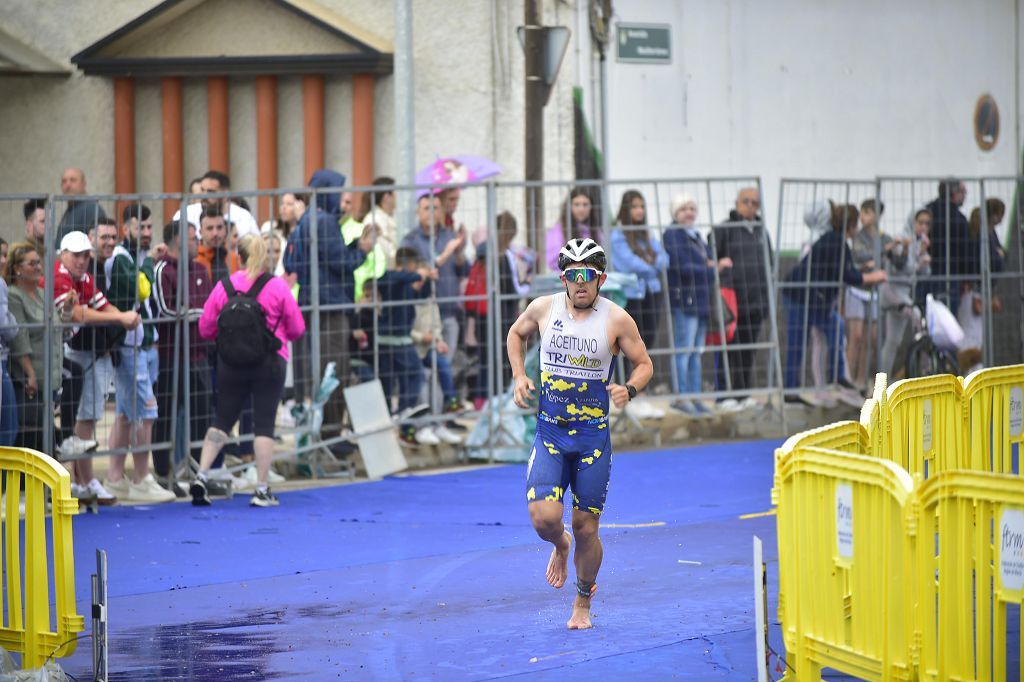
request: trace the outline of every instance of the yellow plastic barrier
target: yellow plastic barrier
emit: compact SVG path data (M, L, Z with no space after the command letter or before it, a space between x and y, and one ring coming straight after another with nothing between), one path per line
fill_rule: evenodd
M825 449L858 454L868 454L869 440L869 433L857 421L842 421L825 426L802 432L790 437L776 452L776 458L782 453L787 453L799 447L817 447Z
M912 495L912 480L906 472L890 462L878 458L823 449L802 443L799 437L790 439L776 454L776 490L772 493L778 505L780 614L788 657L798 680L819 680L822 667L830 667L868 680L911 679L912 590L908 589L912 573L913 550L908 540L908 503Z
M1006 680L1007 604L1021 604L1024 599L1024 479L1010 475L960 471L939 473L919 488L919 535L916 585L919 590L917 616L920 635L920 679L931 680Z
M985 369L973 373L964 380L963 391L965 430L965 452L968 459L966 465L970 470L1022 474L1019 462L1015 473L1012 454L1013 446L1024 441L1024 365L1009 366Z
M1024 440L1024 369L1023 365L982 370L964 380L948 375L901 381L886 389L884 375L877 375L872 397L865 402L858 422L842 422L792 436L777 452L772 498L777 507L779 550L779 616L789 659L799 680L817 680L825 666L865 679L1006 680L1008 630L1024 631L1024 481L1019 461L1014 472L1013 448ZM1022 605L1019 623L1007 628L1009 604Z
M84 618L76 613L72 527L72 517L78 513L78 501L70 496L70 475L59 463L42 453L22 448L0 447L0 470L4 477L6 496L4 512L3 535L5 609L0 634L0 644L8 650L22 652L22 668L39 668L51 654L57 657L69 656L75 652L75 635L84 630ZM53 578L52 585L56 612L50 611L50 588L44 488L49 488L51 495ZM19 517L19 491L24 480L25 513L24 518L24 558L21 557L22 538Z
M776 451L775 460L774 486L772 492L772 501L776 508L776 520L779 549L779 567L780 577L778 606L781 621L785 623L787 595L795 595L799 589L796 567L789 564L797 557L795 550L783 552L782 547L794 547L794 525L800 517L793 512L792 505L780 504L780 494L782 486L780 475L783 470L780 460L796 450L809 447L817 447L835 451L865 454L868 440L867 433L857 422L845 421L797 434L791 437ZM795 629L788 632L784 628L787 650L791 650L794 644L789 638L795 635ZM786 576L794 579L786 583Z
M963 431L962 380L951 375L938 375L899 381L887 388L884 401L885 441L880 455L904 468L912 475L919 473L926 478L940 471L965 468L962 438Z

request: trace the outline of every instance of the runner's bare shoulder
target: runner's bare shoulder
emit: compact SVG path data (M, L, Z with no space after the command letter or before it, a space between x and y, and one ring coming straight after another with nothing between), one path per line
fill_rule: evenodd
M629 335L639 335L636 323L626 310L611 300L605 299L610 306L608 317L608 337L610 346L613 354L618 355L620 350L619 340L623 337Z

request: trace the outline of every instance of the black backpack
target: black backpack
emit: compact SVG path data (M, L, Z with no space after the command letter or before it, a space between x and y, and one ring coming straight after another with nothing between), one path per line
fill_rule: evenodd
M249 290L243 293L237 292L228 276L221 281L228 298L217 319L217 350L220 360L230 366L243 368L259 366L281 348L281 342L267 326L265 311L256 298L272 277L264 272L253 284Z

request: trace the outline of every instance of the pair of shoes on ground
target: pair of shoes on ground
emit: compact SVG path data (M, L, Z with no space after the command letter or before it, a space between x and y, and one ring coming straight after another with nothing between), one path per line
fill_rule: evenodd
M425 445L438 445L443 443L452 445L462 443L462 436L452 430L445 424L436 424L434 425L427 425L416 429L414 438L417 443Z
M175 494L159 485L152 473L148 473L138 484L125 476L116 481L105 479L102 487L121 501L157 503L171 502L176 499Z
M418 427L410 425L403 426L398 429L398 439L402 444L414 447L421 445L438 445L443 442L452 445L462 442L462 437L446 424L434 424L432 425Z
M662 419L665 415L665 411L657 407L647 400L643 399L632 401L628 403L626 409L631 415L637 419Z
M110 506L117 503L117 497L111 493L94 477L88 484L82 485L72 482L71 485L71 495L81 501L90 502L94 501L101 506Z
M192 498L192 502L193 506L210 506L212 503L209 494L208 486L209 482L201 476L197 476L190 485L189 491ZM279 500L273 494L268 486L258 486L250 500L250 506L264 507L279 506Z
M713 413L710 409L701 402L682 399L678 399L670 404L671 408L693 419L702 419L711 417Z
M760 409L763 405L752 397L748 397L742 400L732 398L728 398L716 404L716 408L718 412L727 413Z

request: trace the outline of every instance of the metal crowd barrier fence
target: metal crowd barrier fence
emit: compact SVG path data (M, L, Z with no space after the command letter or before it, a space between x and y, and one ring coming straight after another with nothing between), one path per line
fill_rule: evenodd
M786 390L791 395L810 386L819 391L834 390L840 385L864 387L876 366L880 346L872 332L873 321L878 321L878 298L876 289L850 287L842 275L847 268L856 267L857 260L852 250L841 248L851 238L850 222L857 226L861 205L879 196L877 183L870 180L834 179L787 179L781 179L776 241L778 253L775 274L779 296L780 326L783 330ZM875 262L881 262L881 254L874 254Z
M3 504L4 610L0 641L5 649L22 653L22 669L40 668L49 658L70 656L76 649L76 635L84 630L84 617L76 612L72 518L79 510L79 502L70 494L70 477L66 469L45 454L25 449L4 447L0 451L0 474L3 478L5 492ZM50 505L51 528L47 529L47 498ZM20 517L24 513L24 538ZM19 510L23 500L24 511Z
M783 304L779 325L782 329L788 391L848 383L863 391L874 373L882 372L896 378L921 376L945 371L964 374L984 365L1018 363L1024 355L1024 288L1021 265L1024 258L1021 230L1022 177L881 177L869 180L783 179L780 184L779 216L776 229L777 267L775 275ZM935 355L926 321L922 319L927 293L949 306L964 334L956 348L946 355ZM827 238L836 220L828 220L831 208L847 206L857 226L847 233L852 249L831 248L828 263L817 262L825 251L811 247ZM863 272L884 268L889 280L883 284L859 288L844 283L842 273L848 257ZM874 208L879 231L875 239L867 232L865 207ZM821 306L809 305L821 298Z
M562 222L569 222L576 195L590 202L590 212L578 221L599 236L610 252L612 272L624 272L623 243L632 252L637 237L646 235L662 245L670 232L684 226L672 210L691 199L697 211L692 226L708 243L713 259L745 260L752 268L715 268L711 305L706 323L711 331L737 325L733 340L679 338L677 320L679 309L672 305L673 269L665 266L656 273L661 293L633 304L640 317L652 318L649 347L657 368L654 391L687 401L713 397L719 400L766 396L771 403L785 383L780 350L795 347L778 327L789 327L789 310L777 304L797 292L834 286L841 293L840 282L804 278L799 282L785 280L791 265L822 227L801 226L802 213L826 199L858 206L875 197L889 204L880 216L883 232L897 233L900 217L935 193L940 179L816 180L783 180L780 196L779 220L772 245L758 211L763 191L756 176L731 178L649 179L610 182L490 183L443 188L437 207L454 230L467 233L461 257L469 267L482 259L486 273L486 293L434 292L430 299L447 312L441 332L449 346L449 362L462 408L456 416L466 416L469 401L507 395L509 379L503 341L511 322L529 297L557 286L557 277L550 273L549 232L563 242ZM192 220L205 202L221 202L237 233L246 224L278 235L282 251L296 218L285 209L300 200L307 206L352 200L354 217L386 226L387 237L371 252L374 275L380 262L393 263L391 251L378 256L378 247L394 248L417 229L421 196L435 190L421 187L378 186L359 188L294 189L191 195L172 194L81 196L12 195L0 198L0 210L21 213L25 200L42 201L47 229L43 241L43 274L54 272L59 223L93 230L99 222L99 212L81 208L93 202L113 218L118 239L130 228L123 211L146 204L152 211L154 245L162 241L162 221L169 221L177 209ZM173 447L180 465L185 441L196 451L212 409L208 404L214 397L209 352L205 359L186 352L179 363L162 363L155 397L173 414L158 416L152 451L160 454L159 472ZM307 318L308 335L294 345L287 386L301 412L313 410L312 397L322 378L327 359L358 355L350 327L340 326L339 318L358 315L365 301L328 302L314 296L302 306ZM999 232L1005 249L1003 274L990 272L989 240L981 240L982 294L993 293L1004 302L1001 313L983 308L985 338L1019 332L1020 325L1009 324L1018 307L1011 288L1017 285L1020 260L1018 178L983 178L966 182L967 193L983 200L1013 193L1001 224L986 209L978 218L986 233L998 223L1010 228ZM79 389L75 368L62 353L39 353L46 371L35 402L24 399L24 382L14 382L18 404L46 416L64 403L65 415L56 431L40 426L35 433L41 449L50 452L73 432L74 405L66 405ZM180 353L193 348L195 307L189 300L188 270L180 268L177 290L182 294L177 309L161 312L143 326L161 329ZM820 384L837 382L844 376L839 369L854 356L841 349L847 326L837 306L829 313L836 341L830 352L799 366L798 376L808 363ZM433 409L401 420L404 425L437 428L451 421L437 403L443 391L432 379L442 372L435 352L427 364L431 377L427 399ZM764 289L768 300L756 325L740 300L734 313L718 291ZM60 321L51 306L43 306L43 320L21 324L20 328L41 330L46 341L60 349L60 339L77 325ZM138 450L121 435L110 442L117 422L105 411L95 425L103 454L128 454ZM315 440L303 432L299 453L323 454L323 449L354 438L353 434L331 429ZM877 368L886 345L886 323L869 336L877 342L860 346L865 375ZM956 261L948 259L941 272L923 283L966 283L973 275L958 274ZM534 275L529 290L509 290L501 271L507 261L523 276ZM375 377L380 372L381 345L374 332L361 367ZM635 224L616 225L629 211L633 189L645 205L643 220ZM316 229L307 235L305 261L321 262L323 247ZM797 335L813 344L815 324L807 310L799 310ZM493 456L493 441L503 430L500 414L495 429L490 418L482 450ZM510 216L519 232L505 252L487 245L499 245ZM868 305L876 319L883 318L884 297L872 292ZM358 236L359 220L339 225L347 243ZM736 238L757 234L754 250L736 250ZM308 269L309 287L320 291L320 267ZM539 188L541 200L524 209L527 190ZM373 276L363 281L363 290L376 297L377 280ZM830 357L836 371L825 378L822 357ZM763 268L764 284L743 279ZM54 396L54 369L66 390ZM258 220L237 212L235 207L247 205ZM752 209L752 220L736 220L738 214ZM1019 348L1019 343L998 343L1000 350ZM437 250L437 238L427 241L427 250ZM398 303L375 303L378 312ZM376 333L379 315L371 315L371 327ZM252 438L241 430L239 440L243 445ZM916 292L917 279L902 281ZM52 289L46 288L42 299L52 301ZM86 458L88 454L72 453L67 460ZM393 205L380 200L389 195L397 198ZM480 315L481 303L488 304L489 314ZM229 248L237 235L225 234ZM143 359L136 354L130 361L138 366ZM141 262L133 263L136 276L142 268ZM995 351L983 350L986 359Z
M507 281L491 280L501 316L495 316L493 334L500 340L490 355L494 367L504 364L504 338L522 298L561 291L557 270L557 250L571 236L591 236L604 246L610 260L609 271L619 277L606 283L604 294L627 309L636 320L656 368L650 395L667 395L676 406L709 398L741 400L767 396L770 408L777 398L781 382L775 309L772 244L759 213L761 191L758 177L650 179L607 182L588 180L536 183L495 183L496 210L514 216L528 190L541 189L540 207L533 203L525 219L515 219L515 224L526 226L527 245L534 245L533 262L520 269L533 279L530 292L516 291ZM713 262L730 257L735 266L708 268L699 275L709 299L701 312L694 299L692 275L681 276L692 264L679 260L695 244L703 244ZM508 372L496 376L495 388L499 396L507 390ZM524 255L515 244L505 252L511 264ZM750 220L737 219L736 210L750 211ZM729 290L730 304L721 304L723 288ZM688 228L694 237L692 244L683 236ZM692 212L679 212L684 204L692 204ZM620 382L629 370L621 362ZM501 235L493 234L489 243L499 243ZM647 417L637 408L638 418Z

